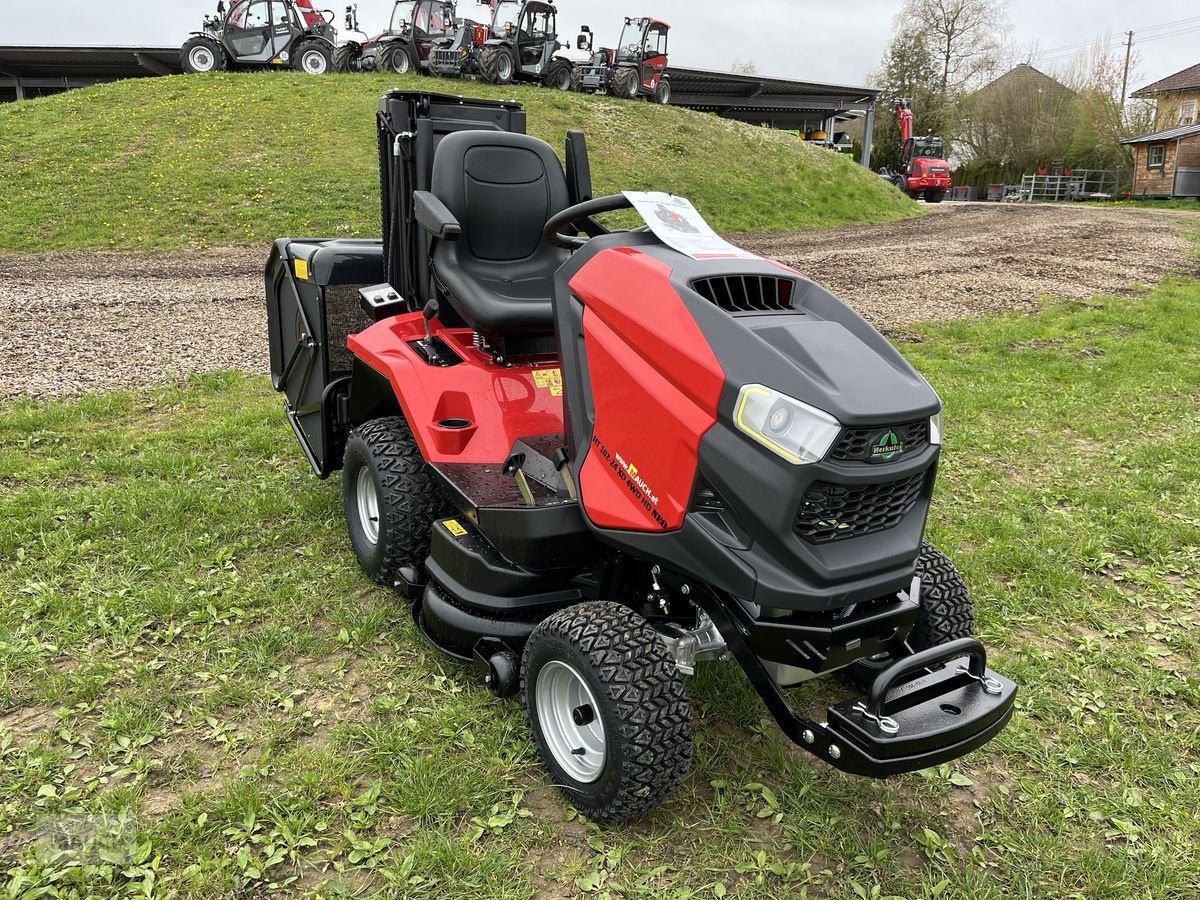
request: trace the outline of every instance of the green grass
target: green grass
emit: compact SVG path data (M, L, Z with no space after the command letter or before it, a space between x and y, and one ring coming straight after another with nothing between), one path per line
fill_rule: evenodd
M805 144L789 135L686 110L523 86L503 88L416 76L332 76L320 79L296 74L263 73L136 79L0 107L0 252L31 252L75 248L199 248L273 239L278 236L370 236L379 234L378 167L374 122L378 96L391 86L518 100L528 109L528 130L561 150L567 128L582 128L588 135L597 194L633 189L667 190L689 197L721 232L788 229L891 220L918 214L919 208L873 174L838 155Z
M493 700L470 669L440 656L417 636L405 602L359 574L341 524L339 486L312 478L265 379L219 373L144 394L94 395L75 402L18 402L0 411L0 854L11 897L137 894L190 897L258 896L266 893L454 898L601 895L628 897L1193 898L1200 894L1200 393L1200 283L1174 280L1141 297L1049 306L1038 315L923 328L905 350L946 399L948 440L930 529L970 582L993 665L1020 682L1017 717L995 742L955 764L881 783L840 775L795 749L776 730L736 667L711 664L688 684L697 715L698 757L684 788L649 819L627 828L599 827L575 818L540 770L517 703Z

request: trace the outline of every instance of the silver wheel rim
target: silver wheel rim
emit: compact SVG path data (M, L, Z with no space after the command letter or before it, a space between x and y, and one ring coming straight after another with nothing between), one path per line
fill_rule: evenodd
M497 71L499 78L502 82L506 82L510 80L512 75L513 69L511 57L503 53L498 61Z
M592 691L579 672L566 663L555 660L545 664L538 673L535 694L536 712L547 747L561 769L581 784L597 781L605 768L606 758L605 729Z
M303 55L302 62L302 67L307 73L316 75L324 73L327 67L326 59L322 53L316 50L309 50Z
M359 521L365 536L371 545L377 545L379 538L379 509L378 492L369 468L365 466L358 473L356 483L356 496Z
M211 70L214 65L214 56L208 48L201 46L197 46L192 49L190 53L190 63L194 69L200 72L206 72Z
M669 104L670 98L670 90L669 85L663 88L661 95L661 104L665 105Z
M406 52L398 51L393 54L393 69L398 74L406 74L410 69L410 60Z

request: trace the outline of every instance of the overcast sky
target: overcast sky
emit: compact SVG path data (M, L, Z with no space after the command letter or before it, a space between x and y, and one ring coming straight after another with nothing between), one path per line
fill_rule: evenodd
M580 23L590 24L602 44L615 43L623 15L655 15L670 22L672 61L680 65L727 70L735 60L754 60L761 74L847 84L866 84L889 40L901 0L837 0L833 2L798 2L791 0L601 0L559 0L560 30L573 35ZM1110 35L1115 44L1127 30L1135 30L1135 49L1141 57L1130 90L1200 62L1200 9L1195 0L1161 0L1149 5L1123 0L1009 0L1010 40L1018 46L1038 45L1043 53L1034 63L1051 72L1068 64L1070 51L1058 49ZM0 0L0 44L107 44L171 46L181 44L188 31L198 29L203 14L216 8L214 0ZM362 27L379 30L390 16L391 0L357 0ZM460 15L477 9L471 0L460 0ZM325 0L340 16L347 0Z

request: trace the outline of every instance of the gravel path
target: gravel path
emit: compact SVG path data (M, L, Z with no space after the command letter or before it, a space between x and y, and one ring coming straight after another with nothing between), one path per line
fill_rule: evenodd
M1178 229L1200 227L1197 214L1114 209L945 204L922 219L879 226L853 226L833 230L736 236L739 244L792 265L827 286L883 329L895 334L913 322L1037 308L1042 295L1081 299L1160 279L1170 271L1197 271L1190 244L1176 235ZM125 387L142 388L197 372L231 368L265 374L267 365L262 269L269 248L257 246L218 251L143 255L83 253L0 257L0 397L54 397Z

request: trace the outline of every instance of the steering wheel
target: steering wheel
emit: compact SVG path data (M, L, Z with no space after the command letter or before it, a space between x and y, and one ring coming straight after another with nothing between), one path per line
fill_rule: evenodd
M591 238L612 232L594 220L593 216L618 210L634 208L632 203L623 193L589 200L569 207L554 215L547 221L544 231L545 239L553 245L574 251L585 245ZM585 232L586 237L565 233L563 229L571 225L572 230Z

